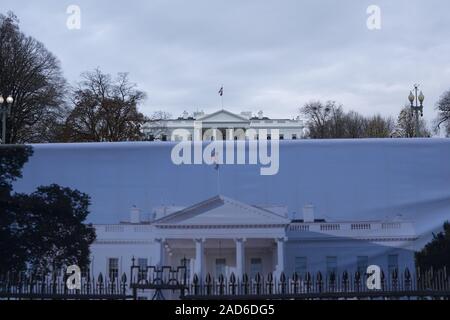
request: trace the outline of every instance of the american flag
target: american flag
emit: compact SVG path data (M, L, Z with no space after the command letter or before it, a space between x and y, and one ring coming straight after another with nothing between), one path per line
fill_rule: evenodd
M223 85L218 92L220 96L223 96L224 90Z

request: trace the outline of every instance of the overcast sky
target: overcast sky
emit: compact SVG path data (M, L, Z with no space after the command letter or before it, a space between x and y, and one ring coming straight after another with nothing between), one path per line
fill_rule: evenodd
M352 109L367 115L377 113L396 115L406 102L409 91L414 83L420 83L426 96L426 116L429 121L435 116L435 104L441 94L450 87L450 2L446 0L370 0L313 0L309 1L291 0L221 0L137 0L41 1L2 0L2 13L11 10L20 18L22 31L41 41L60 59L65 76L72 84L79 80L80 73L98 67L107 73L129 72L131 79L149 95L141 109L146 114L162 109L178 116L185 110L215 111L222 106L217 92L223 83L225 89L224 102L226 109L237 112L247 110L255 112L262 110L270 117L291 117L296 115L299 107L311 100L335 100L343 104L346 110ZM366 25L368 5L377 4L381 9L381 30L369 30ZM81 10L81 30L69 30L66 26L67 15L66 10L69 5L78 5Z

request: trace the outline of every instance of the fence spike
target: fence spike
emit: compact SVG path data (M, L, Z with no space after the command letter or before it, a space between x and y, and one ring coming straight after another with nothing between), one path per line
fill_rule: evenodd
M255 281L259 284L261 281L261 274L258 272L255 276Z
M410 280L411 276L410 272L408 268L406 268L404 274L406 280Z
M208 273L205 280L206 282L206 284L210 284L212 282L212 278L210 274L211 273Z
M230 276L230 282L231 284L235 284L236 282L236 277L234 272L232 272Z

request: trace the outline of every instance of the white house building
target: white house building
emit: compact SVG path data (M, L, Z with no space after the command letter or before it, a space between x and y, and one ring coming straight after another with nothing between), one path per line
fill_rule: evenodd
M183 128L188 134L187 140L192 140L196 133L197 128L201 131L199 135L202 139L208 140L212 139L231 140L240 138L246 136L253 139L258 139L258 136L263 129L265 134L270 138L271 130L279 130L280 139L292 140L304 138L305 133L305 129L303 121L299 119L271 119L266 117L261 110L257 116L253 116L251 112L243 112L236 114L223 109L211 114L205 114L202 112L196 112L191 116L186 112L177 119L166 119L150 121L144 125L143 130L148 140L156 140L169 141L180 140L181 136L175 131Z
M283 271L290 276L294 271L301 274L318 272L329 273L365 271L368 265L378 265L384 270L403 269L407 267L413 272L414 268L414 258L413 243L417 238L412 222L402 220L398 218L382 221L327 221L315 218L313 205L306 205L299 213L289 215L286 207L249 205L223 196L217 196L185 208L167 207L156 208L149 219L143 219L140 210L136 208L131 209L130 221L111 225L95 225L97 238L92 247L92 260L91 273L96 274L101 272L110 276L116 276L129 272L133 256L139 266L156 265L179 266L186 262L190 279L196 274L203 278L207 273L216 278L221 274L228 276L233 272L239 278L244 273L253 278L258 272L264 275L273 272L276 277Z

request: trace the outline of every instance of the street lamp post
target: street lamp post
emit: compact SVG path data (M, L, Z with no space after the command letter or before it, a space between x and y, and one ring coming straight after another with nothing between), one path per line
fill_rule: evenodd
M2 139L1 143L6 145L6 121L7 117L10 115L11 110L11 106L14 101L15 100L11 97L13 96L9 96L5 99L0 93L0 112L2 116Z
M417 85L414 85L414 94L411 90L408 98L411 104L411 110L415 117L415 137L419 137L419 113L422 118L423 116L423 104L425 97L422 92L421 90L419 95L418 93L418 89L419 85L415 84Z

